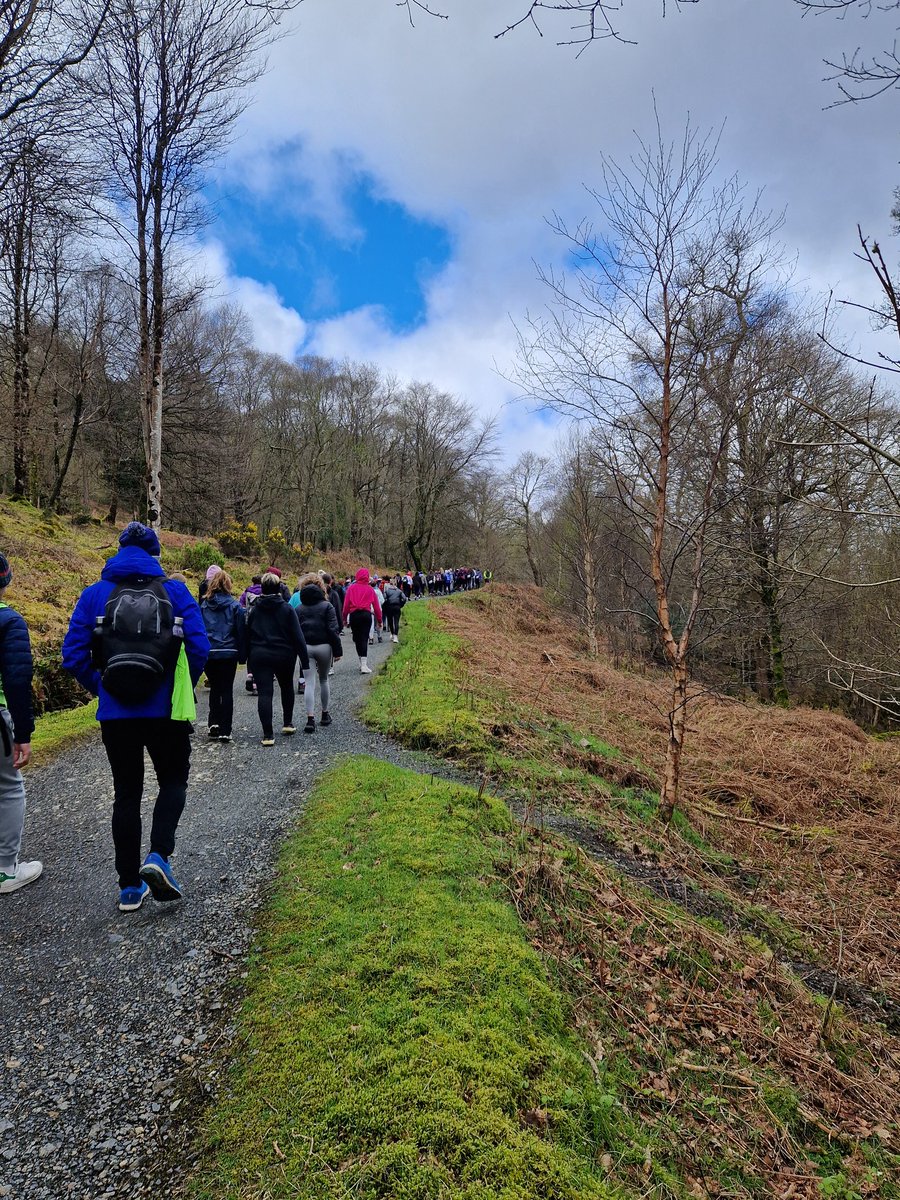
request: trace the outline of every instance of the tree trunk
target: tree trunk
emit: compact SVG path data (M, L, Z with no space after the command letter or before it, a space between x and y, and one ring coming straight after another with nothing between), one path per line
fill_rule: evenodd
M658 814L659 818L666 823L670 822L679 801L680 783L680 772L687 715L688 668L684 659L680 658L672 664L673 687L669 716L669 734Z
M585 598L584 602L585 620L589 652L592 657L597 657L599 650L597 635L597 596L594 557L590 541L586 539L583 557L583 563Z
M57 469L56 478L47 503L49 508L56 509L72 459L81 423L84 399L83 385L75 395L73 416L65 454L62 463Z

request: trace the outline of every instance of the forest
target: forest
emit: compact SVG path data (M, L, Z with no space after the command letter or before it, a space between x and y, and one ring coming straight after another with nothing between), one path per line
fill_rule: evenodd
M301 356L292 361L255 348L246 315L234 305L215 305L197 268L191 240L209 218L201 187L209 166L222 154L279 27L281 10L225 0L211 8L192 1L116 0L99 12L77 0L50 5L5 1L0 6L0 400L0 491L85 523L142 517L184 534L282 539L294 562L348 548L385 566L423 569L466 561L547 589L582 630L589 654L606 644L622 666L658 661L673 672L673 713L684 712L689 677L726 693L784 706L799 701L838 706L871 727L890 728L900 717L897 659L900 588L900 419L890 354L860 362L846 350L837 313L822 313L791 284L790 249L779 244L779 220L718 167L715 139L690 126L668 141L662 132L642 144L628 169L604 163L602 185L587 194L582 223L554 222L573 267L565 277L544 269L545 310L517 319L519 353L507 370L525 405L567 418L566 432L544 454L529 450L512 462L495 420L430 381L397 379L377 363ZM859 251L871 269L871 294L856 299L888 334L900 326L892 269L877 243L860 234ZM610 5L577 5L591 20L612 19Z

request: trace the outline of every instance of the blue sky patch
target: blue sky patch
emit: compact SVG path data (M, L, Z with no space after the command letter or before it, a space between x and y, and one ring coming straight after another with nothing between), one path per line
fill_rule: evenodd
M211 186L206 193L215 216L210 232L224 245L234 274L274 285L285 304L296 309L306 320L321 320L368 305L380 306L393 333L407 333L423 323L426 315L425 290L430 280L444 268L452 254L452 241L447 228L417 218L401 205L378 196L372 179L355 174L340 194L340 221L331 229L322 218L306 213L302 185L273 198L262 197L248 190Z

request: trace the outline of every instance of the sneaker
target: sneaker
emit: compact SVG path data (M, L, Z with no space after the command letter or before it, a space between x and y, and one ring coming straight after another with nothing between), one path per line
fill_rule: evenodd
M0 894L10 893L34 881L41 875L43 867L40 861L33 860L26 862L19 862L12 872L0 871Z
M219 734L218 739L220 742L229 743L233 742L233 738L231 734Z
M120 890L118 905L118 909L123 912L135 911L140 908L146 896L151 893L147 883L142 881L140 886L127 887Z
M155 852L151 852L140 869L139 875L148 884L154 899L161 902L172 901L182 898L183 893L176 881L169 864L162 856Z
M219 726L215 725L210 725L208 728L208 737L213 740L217 739L219 736Z
M248 694L255 694L257 690L252 678L253 677L248 677L245 681L245 688Z
M323 711L321 715L320 724L322 726L328 726L332 723L332 719L328 711Z
M282 734L286 736L292 736L296 731L295 725L287 724L282 727Z
M275 745L275 741L274 737L267 738L265 737L261 739L261 746L271 747Z
M312 734L316 732L316 722L314 716L309 716L304 727L304 734Z
M372 672L370 667L366 664L361 664L360 669L360 674L371 674Z
M374 638L369 638L369 645L373 645L376 643L375 642Z
M392 635L391 639L393 643L398 643L400 638L396 635Z

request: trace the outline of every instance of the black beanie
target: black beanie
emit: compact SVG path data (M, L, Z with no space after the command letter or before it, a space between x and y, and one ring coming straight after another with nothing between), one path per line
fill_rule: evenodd
M8 560L4 554L0 551L0 589L7 587L11 583L12 577L12 570Z

